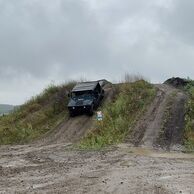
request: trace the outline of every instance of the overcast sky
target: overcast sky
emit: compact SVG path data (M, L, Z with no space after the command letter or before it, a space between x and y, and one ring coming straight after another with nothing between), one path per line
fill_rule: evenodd
M105 78L113 81L120 80L122 75L126 72L133 74L140 74L146 77L153 82L162 82L166 79L172 76L190 77L194 79L194 1L190 0L98 0L0 0L0 103L21 104L32 96L37 94L50 83L53 82L57 84L70 79L78 79L82 77L93 80L98 79Z

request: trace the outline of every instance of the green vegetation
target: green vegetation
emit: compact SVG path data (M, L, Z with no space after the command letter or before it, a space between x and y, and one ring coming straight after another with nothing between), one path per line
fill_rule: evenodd
M72 83L65 84L61 86L57 86L51 85L47 88L38 96L34 97L16 110L8 115L2 116L0 118L0 144L11 144L20 143L20 144L28 142L39 136L52 129L62 121L68 114L66 106L68 102L67 92L74 86L75 82L70 82Z
M140 80L133 83L126 83L114 86L115 88L115 93L114 100L109 103L104 105L102 109L104 116L103 121L96 121L95 128L90 130L92 131L81 141L80 146L82 148L100 148L111 144L115 144L123 141L127 134L131 132L134 125L143 112L147 106L153 99L156 93L156 91L152 85L147 82L143 80Z
M189 80L189 83L185 88L189 95L189 99L186 108L187 109L185 118L186 122L185 129L185 144L187 149L191 151L192 150L193 152L194 148L194 82L193 80Z

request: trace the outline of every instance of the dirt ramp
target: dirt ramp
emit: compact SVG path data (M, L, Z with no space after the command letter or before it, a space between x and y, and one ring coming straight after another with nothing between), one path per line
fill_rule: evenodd
M73 143L77 141L83 137L88 130L89 130L92 125L94 119L95 118L84 115L81 115L76 117L70 118L64 121L53 131L40 141L47 144L58 143Z
M163 148L169 150L177 150L181 149L181 145L183 144L184 133L185 121L184 115L185 117L185 105L187 100L187 96L180 90L176 90L168 99L166 103L166 107L163 118L163 124L162 126L160 135L154 144L159 145Z
M151 119L147 124L147 126L143 137L141 141L140 140L140 145L144 147L153 147L155 143L156 145L156 140L160 135L163 125L166 107L166 104L171 95L175 92L176 92L176 89L172 87L165 85L156 85L157 89L158 89L157 96L150 108L154 110L148 117ZM148 113L149 115L149 112Z
M140 118L135 127L132 133L133 134L129 134L129 137L127 137L126 141L131 143L136 146L138 146L144 144L150 147L152 147L154 139L157 137L159 132L162 120L162 114L159 114L164 110L162 110L164 106L165 96L167 91L166 87L168 86L159 86L157 84L157 94L151 105L148 108L144 115Z
M146 112L138 122L132 133L127 140L136 146L146 147L150 148L155 147L161 147L168 150L180 146L182 143L183 136L184 122L185 103L187 98L183 91L177 89L171 86L164 84L158 84L154 86L157 88L157 94L153 102L148 108Z

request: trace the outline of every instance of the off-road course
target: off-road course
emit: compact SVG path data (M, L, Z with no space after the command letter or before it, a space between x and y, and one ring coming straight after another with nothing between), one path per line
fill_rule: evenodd
M194 155L190 154L184 154L182 145L183 137L185 103L188 97L181 91L166 84L157 85L157 95L154 100L145 113L138 121L131 135L125 139L125 143L97 151L78 150L71 144L79 141L92 126L95 117L80 116L66 120L55 129L34 143L27 145L5 146L0 146L0 193L89 193L93 194L97 193L152 194L161 194L194 193ZM107 98L111 97L111 90L110 92Z

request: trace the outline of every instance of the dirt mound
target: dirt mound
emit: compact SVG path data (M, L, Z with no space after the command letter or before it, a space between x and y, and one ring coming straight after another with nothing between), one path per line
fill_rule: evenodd
M165 81L164 84L166 84L179 88L184 87L190 82L187 80L182 78L176 77L172 77L174 78L171 78Z

